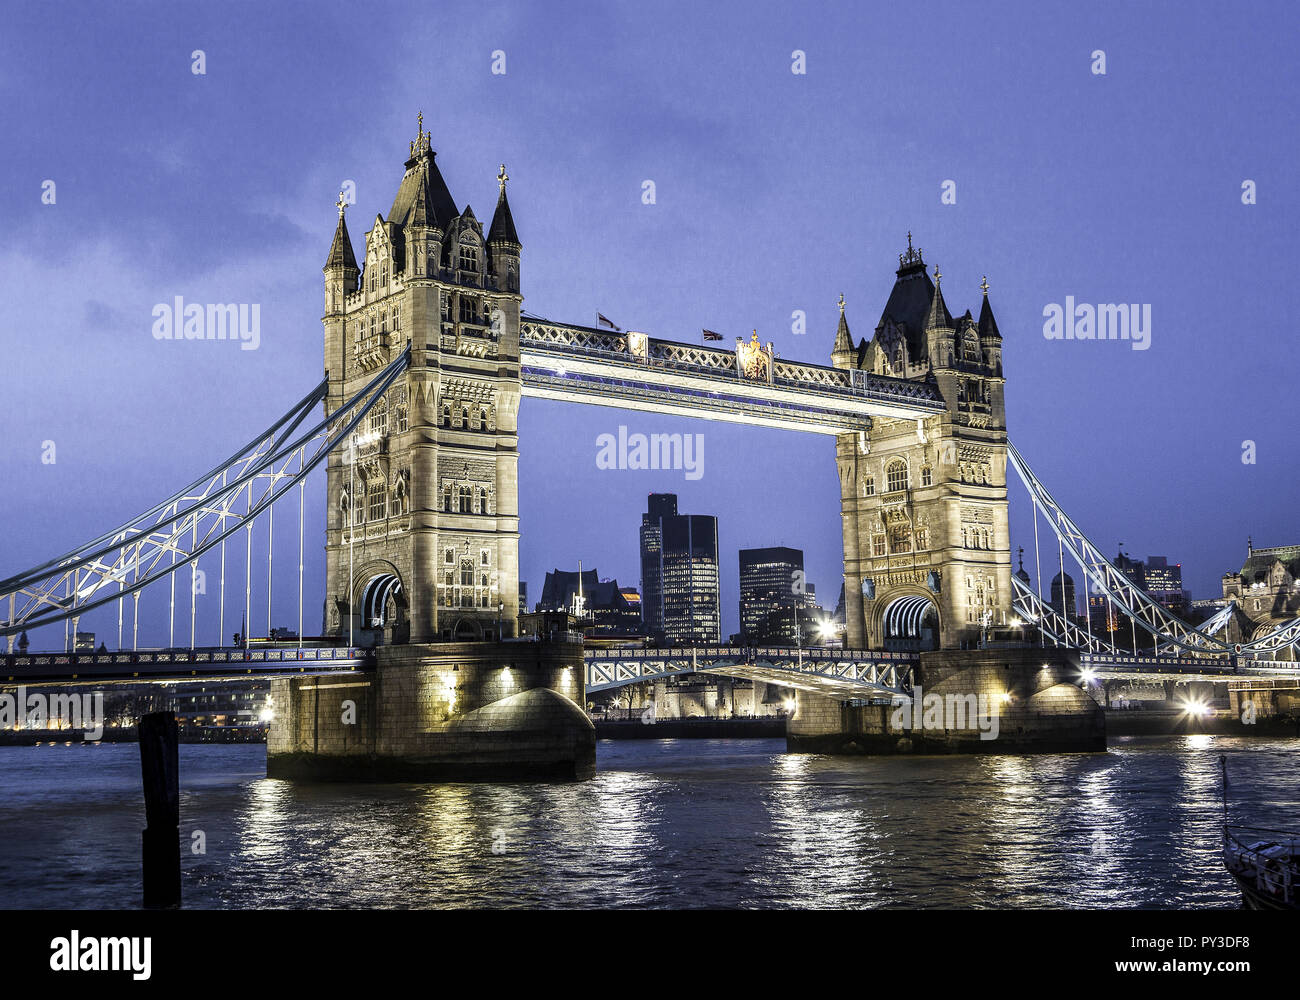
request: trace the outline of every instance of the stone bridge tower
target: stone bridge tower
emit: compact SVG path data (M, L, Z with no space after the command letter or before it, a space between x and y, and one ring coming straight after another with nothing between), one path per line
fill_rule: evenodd
M874 419L870 432L837 437L845 563L846 644L858 647L913 649L976 646L984 618L992 626L1006 625L1011 607L1011 570L1006 481L1006 435L1001 339L988 298L987 281L978 321L968 312L955 320L946 308L937 267L932 282L919 248L913 249L910 233L907 251L900 255L895 283L872 338L855 345L842 306L832 357L835 367L934 383L947 404L944 412L918 420Z
M354 449L338 449L328 460L326 633L388 643L494 639L513 635L518 612L517 416L521 392L519 359L520 247L506 195L507 174L500 167L496 210L487 235L470 206L459 211L438 168L421 118L389 216L377 215L365 237L364 263L357 265L340 200L338 225L324 271L325 313L323 318L329 413L336 409L410 345L411 365L356 431Z

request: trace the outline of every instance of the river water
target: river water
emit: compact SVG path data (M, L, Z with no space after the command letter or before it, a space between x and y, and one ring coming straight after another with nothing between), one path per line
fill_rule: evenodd
M1089 755L863 758L786 755L783 740L602 741L596 780L576 785L298 785L266 778L263 746L181 746L184 905L203 908L680 907L1239 907L1240 898L1220 864L1219 754L1228 755L1233 821L1296 829L1300 782L1295 741L1189 736L1113 739L1110 753ZM137 907L142 806L136 745L0 747L0 908Z

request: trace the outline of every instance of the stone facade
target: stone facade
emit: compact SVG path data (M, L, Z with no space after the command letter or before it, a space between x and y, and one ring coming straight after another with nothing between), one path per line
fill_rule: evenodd
M944 302L936 267L934 283L910 240L907 252L901 255L895 285L872 338L855 345L842 307L832 360L836 367L935 383L948 406L944 412L919 420L875 419L870 430L837 438L845 566L846 645L859 648L957 648L977 645L985 615L990 626L1006 626L1011 607L1011 566L1006 483L1006 431L1001 339L987 296L987 282L978 321L969 312L954 320ZM911 613L890 615L911 605Z
M580 643L505 643L397 645L379 649L376 672L363 678L284 678L271 682L275 717L267 737L267 776L314 780L466 781L471 780L584 780L595 775L595 729L582 708L585 692Z
M1105 709L1070 680L1078 675L1078 665L1066 651L1048 649L1012 648L924 652L913 683L925 703L937 698L945 703L984 704L997 716L993 738L981 738L981 727L968 717L954 725L947 717L936 725L923 704L900 716L896 706L849 701L844 702L803 691L796 692L796 708L787 725L787 747L790 752L891 754L896 753L1024 753L1092 752L1106 750Z
M486 237L470 206L459 212L434 161L435 155L421 126L388 218L378 214L366 235L363 269L354 256L340 198L340 216L325 274L325 364L329 387L327 410L332 413L409 346L410 366L357 430L353 448L339 448L329 457L325 634L364 640L417 642L493 639L512 635L518 612L517 414L521 392L519 362L520 248L506 196L506 173L500 169L497 209Z
M1223 598L1237 602L1237 613L1229 620L1226 636L1230 642L1246 642L1266 636L1280 625L1300 617L1300 545L1258 548L1248 541L1248 555L1239 572L1226 574L1222 579ZM1296 650L1292 647L1276 652L1276 657L1284 659L1296 659Z

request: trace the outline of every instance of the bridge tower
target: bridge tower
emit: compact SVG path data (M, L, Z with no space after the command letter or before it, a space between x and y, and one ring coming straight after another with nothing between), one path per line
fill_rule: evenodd
M341 195L338 223L324 273L324 337L330 413L410 346L410 367L357 430L353 447L331 453L328 470L326 633L389 643L485 640L513 636L518 612L517 414L521 393L519 358L520 246L506 194L507 173L500 167L496 210L487 235L469 205L459 211L439 170L422 117L388 217L377 215L365 237L364 265L354 257Z
M835 367L934 383L947 404L944 412L918 420L874 418L869 432L837 436L845 565L846 643L851 646L952 649L978 644L983 618L992 626L1006 625L1011 607L1011 570L1006 481L1006 434L1001 339L989 300L986 280L979 319L968 311L955 320L945 304L938 267L931 281L920 248L913 248L910 233L907 252L900 254L896 280L872 339L853 344L843 305L831 359Z

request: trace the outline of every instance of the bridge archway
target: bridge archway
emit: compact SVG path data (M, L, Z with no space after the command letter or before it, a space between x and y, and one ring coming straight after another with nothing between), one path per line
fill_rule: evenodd
M358 578L366 580L357 591L357 627L380 635L388 642L405 642L409 633L409 612L407 595L400 576L390 564L381 564Z
M912 592L898 595L885 601L878 602L873 632L880 637L886 650L901 651L923 651L939 649L940 643L940 613L932 595L924 592Z

